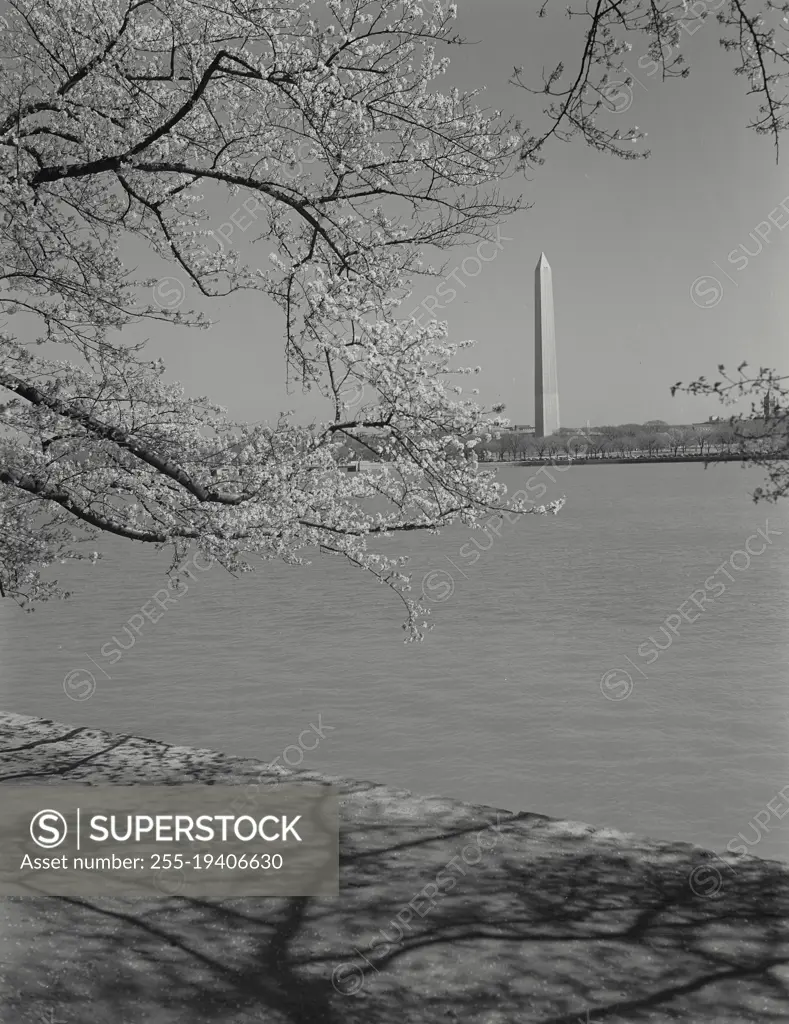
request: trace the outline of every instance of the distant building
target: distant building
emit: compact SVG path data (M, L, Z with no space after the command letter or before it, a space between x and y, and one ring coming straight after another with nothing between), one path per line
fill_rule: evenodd
M721 416L710 416L707 421L699 423L692 423L689 428L706 433L718 426L723 422Z

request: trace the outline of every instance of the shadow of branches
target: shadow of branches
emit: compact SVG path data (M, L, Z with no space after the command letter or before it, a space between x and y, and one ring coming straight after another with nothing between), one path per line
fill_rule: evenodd
M620 840L594 843L594 833L570 837L552 833L549 819L515 815L503 823L499 843L471 867L458 857L480 821L425 836L428 826L390 825L364 818L358 807L342 833L340 898L239 899L218 904L191 899L128 900L18 899L4 901L5 932L25 954L5 969L7 1020L58 1022L228 1022L234 1024L356 1024L391 1021L570 1024L580 1021L785 1022L788 1018L789 880L782 865L744 859L718 898L705 899L692 893L687 875L701 852L680 844L634 850ZM414 898L454 856L465 869L452 890L426 904ZM351 983L338 983L337 967L343 963Z
M216 903L186 898L6 898L0 902L1 1021L5 1024L375 1024L554 1024L686 1021L696 1024L784 1024L789 1018L789 865L745 857L725 867L710 899L699 895L691 874L723 861L686 843L664 843L530 814L517 814L297 771L286 780L333 784L341 791L340 897L250 898ZM40 777L49 769L51 782L178 785L191 782L276 784L278 777L250 761L107 734L15 717L7 727L0 721L0 739L46 736L8 749L4 767Z

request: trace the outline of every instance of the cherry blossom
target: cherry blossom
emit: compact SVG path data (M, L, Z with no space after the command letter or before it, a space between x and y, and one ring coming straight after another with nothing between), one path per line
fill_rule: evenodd
M170 550L175 568L191 546L237 573L273 557L300 564L313 551L335 553L392 588L406 607L406 640L422 639L426 610L411 598L403 556L375 549L382 538L460 522L476 529L489 513L506 508L532 515L558 511L561 500L535 510L507 500L505 488L477 465L474 445L507 421L463 398L456 379L474 372L458 362L471 342L451 342L443 323L420 325L398 312L420 276L441 275L425 257L488 238L521 203L502 197L501 183L518 170L522 140L516 126L478 108L474 94L440 92L448 61L437 52L454 40L454 5L351 0L269 5L250 0L113 0L98 6L83 0L12 0L3 47L17 58L0 82L0 246L2 253L0 376L4 405L0 436L0 588L25 606L64 592L42 570L83 554L104 533ZM205 328L207 316L161 300L161 276L137 279L122 255L131 238L180 274L200 301L242 290L260 291L280 307L289 384L324 396L326 421L303 426L284 413L273 426L237 423L206 396L188 396L123 330L146 321ZM345 473L336 460L341 444L376 437L376 466L358 474ZM244 211L255 223L245 241L219 234L217 212ZM63 347L63 359L46 358L36 343ZM352 390L364 398L351 409L343 397ZM260 242L271 255L260 267Z

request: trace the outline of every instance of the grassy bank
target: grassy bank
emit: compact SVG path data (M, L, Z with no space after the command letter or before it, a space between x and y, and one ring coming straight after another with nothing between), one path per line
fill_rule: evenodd
M686 1021L695 1024L777 1024L789 1020L789 865L747 857L720 859L685 842L663 842L534 814L510 812L304 772L292 772L293 781L333 782L341 791L340 898L241 899L219 905L178 898L144 901L39 899L3 900L0 951L4 981L0 1020L25 1023L228 1024L417 1024L553 1024ZM283 773L255 761L6 713L0 716L0 777L6 784L111 783L274 783Z

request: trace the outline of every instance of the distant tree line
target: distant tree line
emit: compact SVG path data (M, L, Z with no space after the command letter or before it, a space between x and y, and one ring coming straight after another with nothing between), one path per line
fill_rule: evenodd
M577 430L566 428L549 437L537 437L523 431L504 431L479 442L474 448L480 461L493 462L511 462L558 458L597 460L625 458L734 455L742 454L747 441L749 453L754 445L765 447L760 421L752 420L746 423L716 422L699 426L672 426L662 421L652 421L642 424L607 425ZM340 461L376 461L380 458L379 445L374 434L347 442L339 452ZM458 443L456 458L468 458L471 449L464 450Z
M537 459L565 458L599 460L619 458L733 455L741 454L743 447L743 430L729 422L713 423L702 426L671 426L658 420L643 424L606 425L572 432L568 430L543 438L521 432L503 432L498 436L477 446L479 458L485 461L517 461ZM759 433L758 424L754 421L752 435L753 443L758 443Z

